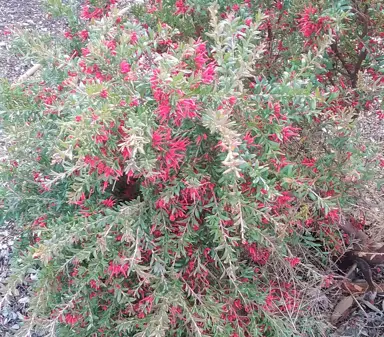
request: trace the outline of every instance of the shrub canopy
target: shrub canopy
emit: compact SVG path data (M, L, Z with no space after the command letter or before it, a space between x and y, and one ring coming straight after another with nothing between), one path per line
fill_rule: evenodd
M60 39L23 34L15 35L15 48L42 64L41 74L15 86L4 82L1 89L2 126L9 137L9 156L2 166L4 220L12 219L24 229L7 295L11 295L19 282L35 274L30 313L19 335L25 336L37 328L58 336L307 336L326 331L307 314L312 310L307 289L328 286L330 279L324 271L329 256L341 254L346 246L338 223L347 216L354 189L368 177L382 158L371 149L360 146L352 118L367 109L384 118L381 108L383 14L381 1L300 1L161 1L151 4L132 6L129 11L118 12L113 2L93 1L76 13L76 7L49 0L50 12L68 17L69 29Z

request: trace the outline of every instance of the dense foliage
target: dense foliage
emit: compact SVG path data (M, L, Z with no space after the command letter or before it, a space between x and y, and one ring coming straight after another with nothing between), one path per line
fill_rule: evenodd
M371 110L382 120L382 84L383 4L379 1L255 1L161 0L118 11L113 1L91 1L77 12L77 7L51 0L46 3L53 14L66 16L70 26L61 39L15 33L15 49L43 65L40 74L18 85L1 84L1 124L9 138L9 156L1 169L3 221L13 219L23 229L8 295L32 272L36 275L30 313L19 336L28 336L36 327L60 336L319 336L327 331L307 314L313 309L307 289L329 286L331 279L324 270L329 258L343 253L346 243L338 223L348 216L348 202L353 199L353 192L384 160L371 149L361 146L352 121L361 111ZM361 219L353 219L353 225L362 225Z

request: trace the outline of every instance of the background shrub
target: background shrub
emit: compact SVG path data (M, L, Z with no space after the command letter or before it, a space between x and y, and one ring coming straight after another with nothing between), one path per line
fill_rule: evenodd
M178 0L136 6L122 16L111 2L92 2L81 9L54 1L47 3L51 12L68 17L69 29L60 41L21 34L15 37L15 48L44 65L41 75L15 87L4 82L1 89L2 125L9 137L9 160L2 164L4 219L14 219L24 230L8 291L9 296L32 268L38 272L30 314L19 334L25 336L36 328L61 336L292 336L325 332L307 314L313 309L307 289L328 286L330 279L324 271L330 257L339 255L346 249L339 225L340 217L345 217L355 189L373 174L382 157L373 150L361 147L351 119L363 109L372 109L382 119L380 90L382 81L380 51L382 10L380 2L320 1L309 5L302 1L219 2Z

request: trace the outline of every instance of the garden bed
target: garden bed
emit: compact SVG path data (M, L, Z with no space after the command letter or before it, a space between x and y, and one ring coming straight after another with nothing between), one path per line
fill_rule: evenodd
M21 61L10 53L10 24L61 35L65 24L45 14L37 1L1 3L7 16L0 23L4 29L0 42L1 75L17 85L6 87L8 97L15 95L8 103L28 104L26 123L11 107L3 119L11 131L14 120L21 119L10 140L2 141L0 156L7 162L6 146L12 159L3 171L8 175L2 207L17 217L9 217L0 233L0 283L13 282L8 260L17 241L19 258L14 266L25 279L4 298L11 303L0 312L0 332L7 336L22 330L30 333L36 326L66 336L116 331L167 336L166 331L192 333L196 335L250 336L249 325L268 336L278 337L296 333L305 336L383 336L383 307L381 294L368 298L368 283L373 279L379 292L384 276L377 262L367 275L359 259L357 272L348 268L340 272L337 261L347 250L366 263L383 253L372 246L383 241L383 192L379 182L383 177L377 165L384 165L383 150L384 130L379 108L380 95L356 79L369 66L358 60L351 71L344 58L354 59L355 50L345 56L334 41L346 7L323 17L314 7L287 7L300 27L291 29L304 53L287 60L284 55L297 52L273 43L268 16L247 17L247 3L223 9L215 6L192 9L183 1L164 1L163 5L137 7L129 19L108 4L93 11L82 9L82 19L68 29L52 60L50 45L41 40L38 50L30 50L43 62L30 73L32 63ZM278 35L284 36L288 21L282 25L284 5L278 0L271 15ZM366 35L367 13L361 15L357 6L357 23ZM362 95L353 103L366 109L350 108L350 100L357 85ZM42 208L26 191L26 185L37 200L50 201ZM350 128L351 116L358 111L357 129ZM367 56L362 48L359 53L373 63L375 50ZM283 66L290 71L291 83L279 70ZM333 63L336 68L327 73L328 85L323 71ZM27 103L17 89L34 98ZM17 199L22 208L12 209L12 200ZM316 322L302 312L322 317ZM261 75L254 77L256 60ZM316 36L319 30L325 34L324 41ZM177 302L167 297L172 289ZM212 32L203 36L210 23ZM320 62L324 56L333 62ZM342 273L349 271L349 282ZM34 312L27 312L30 301ZM305 87L310 82L317 90ZM39 140L45 133L48 141ZM302 57L300 67L295 58ZM15 188L18 198L10 194Z

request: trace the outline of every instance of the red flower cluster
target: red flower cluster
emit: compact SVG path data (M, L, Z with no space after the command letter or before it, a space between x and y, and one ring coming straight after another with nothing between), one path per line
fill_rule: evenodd
M129 269L129 263L119 264L116 263L112 261L110 261L108 269L108 274L109 274L111 278L119 276L120 274L126 277L127 277L127 273Z
M74 314L68 313L64 316L64 319L65 323L70 325L73 326L80 320L82 319L82 316L78 314Z
M317 17L314 15L318 12L316 8L310 6L305 9L301 16L298 20L299 24L299 28L303 35L307 38L313 35L317 36L321 34L326 32L326 30L330 28L331 19L327 16L323 16Z
M131 71L131 67L124 59L120 64L120 72L123 74L125 74Z
M250 244L245 242L244 247L249 256L252 260L254 262L261 266L265 265L267 262L270 256L270 251L266 248L261 248L255 243Z
M100 202L107 207L112 208L114 205L115 204L115 200L111 199L113 198L110 198L106 199Z
M177 0L175 4L175 5L177 9L174 14L177 15L186 14L191 11L191 8L189 6L185 5L185 0Z
M265 299L265 304L263 305L263 309L271 313L293 312L297 312L300 302L300 294L291 283L284 282L270 281L270 286L268 294Z

